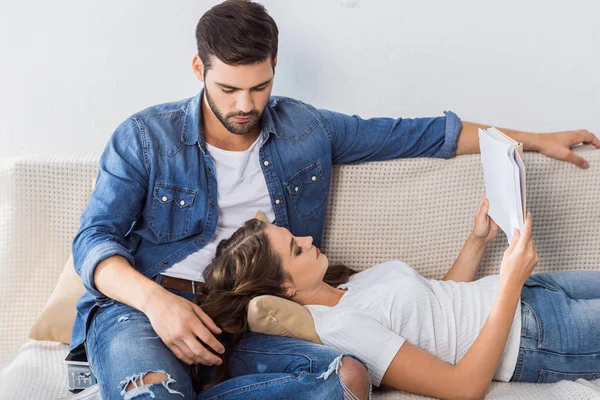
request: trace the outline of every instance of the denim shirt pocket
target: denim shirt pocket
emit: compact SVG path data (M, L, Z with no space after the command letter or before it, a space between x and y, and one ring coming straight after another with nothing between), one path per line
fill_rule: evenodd
M162 242L169 242L178 240L188 235L190 231L191 219L196 191L175 185L157 182L153 190L152 207L149 226Z
M326 195L326 184L322 168L319 162L304 168L295 174L285 182L285 186L290 196L297 215L299 219L313 218L319 214L324 207Z

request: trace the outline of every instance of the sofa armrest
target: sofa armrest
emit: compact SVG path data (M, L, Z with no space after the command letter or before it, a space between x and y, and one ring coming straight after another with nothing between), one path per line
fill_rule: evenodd
M23 157L3 159L0 163L0 274L0 343L0 366L9 361L27 337L28 333L52 291L63 267L69 256L72 239L78 227L79 219L92 189L91 184L97 173L98 155L75 157L50 156L46 157Z

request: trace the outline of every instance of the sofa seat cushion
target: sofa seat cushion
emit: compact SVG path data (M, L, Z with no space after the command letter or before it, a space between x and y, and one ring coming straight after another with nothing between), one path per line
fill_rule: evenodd
M63 360L69 352L67 345L56 342L30 340L23 345L14 359L2 371L0 375L0 399L55 399L72 395L68 389L67 368Z
M68 353L68 346L60 343L43 341L36 341L30 340L22 347L16 357L0 374L0 399L9 399L32 400L69 398L74 396L67 389L67 369L63 361ZM593 381L579 380L574 382L566 381L550 384L513 383L493 382L488 391L486 399L523 400L575 399L579 400L590 399L600 399L600 379ZM372 399L377 400L409 400L426 399L426 397L406 393L389 389L384 388L373 391Z

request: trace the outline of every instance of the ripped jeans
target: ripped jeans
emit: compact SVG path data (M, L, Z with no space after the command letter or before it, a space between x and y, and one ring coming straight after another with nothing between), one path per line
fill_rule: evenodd
M300 340L252 333L247 335L238 346L230 351L229 368L231 379L198 393L194 393L188 366L177 358L156 334L145 314L118 301L100 308L93 317L88 329L86 348L89 363L98 380L103 400L124 399L209 399L331 399L358 398L349 391L336 373L342 356L339 352L327 347ZM148 372L161 372L167 374L168 380L147 385L139 385L128 391L124 389Z

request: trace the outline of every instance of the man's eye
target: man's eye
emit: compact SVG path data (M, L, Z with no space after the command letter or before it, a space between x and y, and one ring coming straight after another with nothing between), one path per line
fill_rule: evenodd
M230 90L222 89L223 92L227 94L230 94L234 92L234 90Z
M265 91L267 87L265 85L265 87L253 89L256 91L260 92Z

